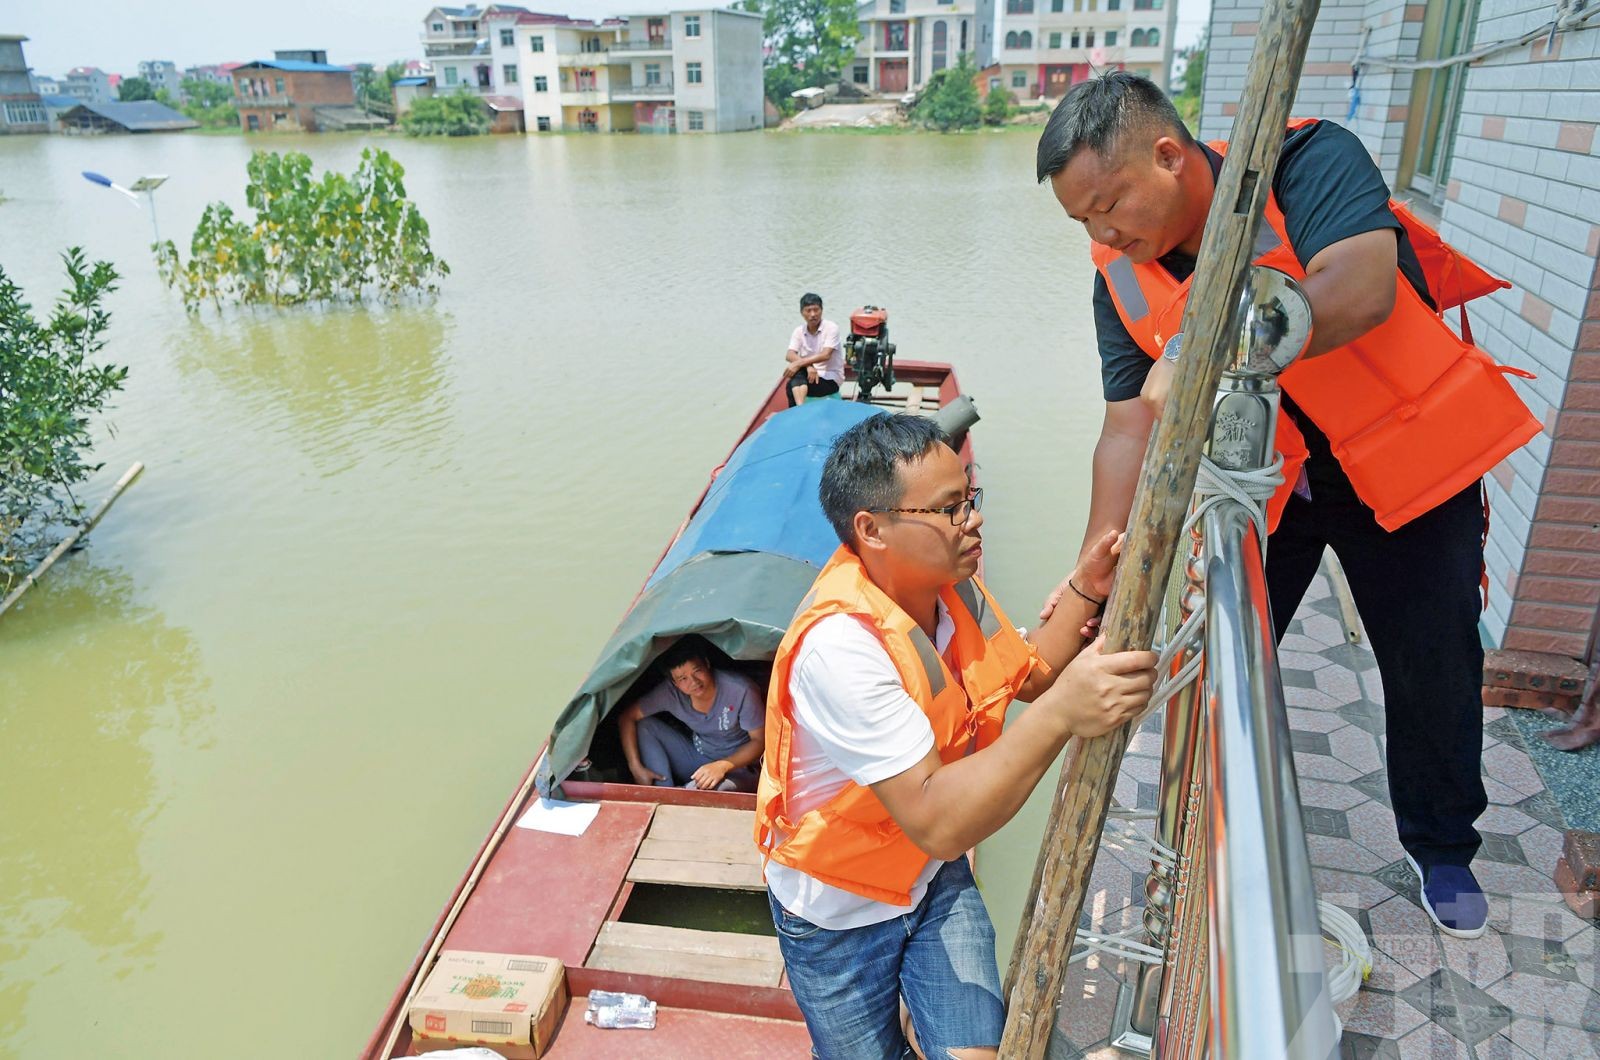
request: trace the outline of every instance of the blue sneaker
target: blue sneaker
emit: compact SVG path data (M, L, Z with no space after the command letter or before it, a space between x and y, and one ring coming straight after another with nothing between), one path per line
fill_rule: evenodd
M1408 852L1404 857L1419 879L1422 906L1439 930L1451 936L1467 939L1478 938L1485 933L1487 926L1487 903L1481 888L1468 867L1441 864L1431 867L1425 874L1415 859Z

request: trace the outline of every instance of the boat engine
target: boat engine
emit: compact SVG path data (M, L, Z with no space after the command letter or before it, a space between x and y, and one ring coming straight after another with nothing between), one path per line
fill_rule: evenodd
M872 389L879 387L886 391L893 388L895 381L893 366L895 345L888 340L887 309L868 305L852 311L850 318L850 332L845 341L846 358L856 377L857 383L856 401L870 401Z

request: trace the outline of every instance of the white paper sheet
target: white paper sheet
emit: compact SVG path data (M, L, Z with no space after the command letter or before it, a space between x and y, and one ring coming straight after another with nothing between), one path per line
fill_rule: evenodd
M565 835L578 836L583 834L596 817L599 809L599 803L577 803L542 798L538 798L516 822L516 826Z

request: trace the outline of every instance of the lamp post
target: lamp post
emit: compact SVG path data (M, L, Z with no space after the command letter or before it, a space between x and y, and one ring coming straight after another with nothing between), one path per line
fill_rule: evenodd
M125 188L102 174L92 171L83 171L82 176L91 183L111 189L125 195L137 210L139 203L138 192L145 195L151 219L155 243L160 243L154 197L154 191L168 179L167 175L146 175L135 181L131 188Z

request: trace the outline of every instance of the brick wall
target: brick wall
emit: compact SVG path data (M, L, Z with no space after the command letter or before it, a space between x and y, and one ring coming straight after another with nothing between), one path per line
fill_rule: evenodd
M1542 39L1467 68L1443 208L1442 236L1514 286L1469 306L1476 341L1499 362L1538 374L1535 380L1510 380L1546 429L1485 479L1494 515L1485 555L1491 584L1483 630L1494 645L1582 656L1600 601L1600 221L1600 26L1558 36L1549 50ZM1367 30L1367 55L1409 59L1418 49L1425 5L1397 0L1324 4L1311 39L1293 113L1346 123L1361 137L1391 186L1397 177L1408 108L1426 101L1411 98L1411 74L1363 68L1359 113L1347 123L1348 64ZM1227 136L1240 94L1261 8L1260 0L1220 0L1214 7L1200 133L1208 139ZM1515 38L1548 22L1553 8L1535 0L1481 0L1471 47Z
M1416 58L1426 4L1394 0L1341 0L1323 4L1309 41L1302 76L1291 115L1335 120L1356 132L1390 183L1396 178L1413 74L1365 66L1359 80L1360 102L1353 120L1350 116L1352 61L1361 49L1364 31L1367 55L1406 60ZM1207 140L1228 137L1257 35L1261 0L1219 0L1212 11L1200 135Z
M1475 338L1495 359L1539 376L1512 382L1546 430L1497 467L1487 481L1494 516L1486 556L1492 586L1484 625L1490 641L1505 647L1583 655L1600 595L1600 380L1600 311L1595 292L1600 240L1600 146L1594 122L1600 108L1600 29L1557 35L1555 47L1546 52L1543 39L1467 68L1441 229L1443 236L1515 286L1472 304ZM1475 44L1514 38L1547 22L1551 8L1528 0L1482 0Z

